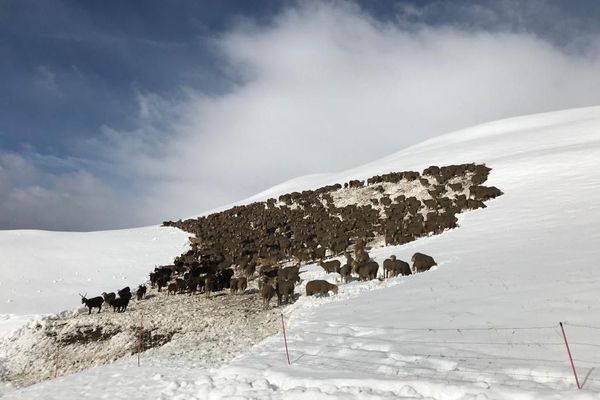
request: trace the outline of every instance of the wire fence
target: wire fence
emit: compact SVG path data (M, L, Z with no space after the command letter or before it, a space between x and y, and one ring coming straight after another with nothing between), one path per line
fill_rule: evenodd
M346 369L351 372L359 368L362 372L385 376L469 383L493 382L508 385L521 385L525 383L552 385L565 389L572 386L576 365L584 376L582 386L600 388L600 376L595 373L600 365L600 343L594 340L600 327L567 322L563 325L571 329L575 340L568 343L574 352L572 372L565 346L565 339L558 325L461 327L453 328L370 326L327 322L326 326L308 322L295 324L295 328L286 334L293 365L332 370ZM580 381L575 377L578 387Z

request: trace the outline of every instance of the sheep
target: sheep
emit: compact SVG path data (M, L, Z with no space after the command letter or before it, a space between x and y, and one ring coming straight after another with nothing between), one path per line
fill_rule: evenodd
M411 260L413 264L412 272L414 273L421 272L429 270L432 266L437 265L434 259L430 256L418 252L413 254Z
M396 276L394 274L393 268L393 264L396 260L396 256L395 255L391 255L389 259L385 259L383 263L384 277L385 278Z
M341 267L339 272L341 276L344 283L346 283L350 282L352 278L351 275L352 269L351 265L347 264L346 264Z
M268 279L272 279L278 276L278 273L279 267L275 266L263 265L260 270L260 275L267 278Z
M233 276L230 280L230 293L235 295L238 289L237 284L238 286L238 278L234 277Z
M197 277L192 276L186 281L187 285L187 287L190 296L197 291L200 285L204 287L204 280Z
M88 315L92 314L91 313L92 308L98 308L98 313L102 312L101 311L101 308L104 301L104 298L100 296L95 297L88 299L86 298L87 294L86 292L86 295L80 295L82 298L82 304L86 304L85 305L89 310Z
M145 285L139 285L137 290L136 292L137 300L139 301L144 298L145 294L146 294L147 288Z
M205 294L207 298L209 298L212 291L217 291L217 286L216 288L217 282L217 277L214 275L208 274L205 278Z
M357 265L370 260L364 244L383 234L388 244L403 244L430 233L440 233L443 229L456 227L453 215L463 210L486 207L481 199L501 194L494 189L478 188L469 191L470 186L483 184L489 172L489 167L473 164L441 167L431 167L420 173L411 171L391 173L373 177L364 182L346 183L347 188L369 186L372 192L383 191L382 183L388 182L393 184L413 180L438 197L424 205L417 197L394 196L377 197L385 209L387 220L368 204L337 207L331 194L342 186L331 185L316 189L285 194L279 197L280 204L274 199L234 207L228 210L196 219L172 222L165 221L165 226L175 226L188 232L199 241L190 240L195 247L175 259L172 266L162 266L155 269L154 274L181 273L180 269L185 265L189 268L190 275L201 274L200 269L211 269L214 274L235 264L239 266L239 276L248 267L247 278L255 277L253 269L259 265L274 265L285 258L294 257L305 263L317 263L320 259L324 260L327 249L335 256L343 255L349 246L355 245ZM459 189L457 182L463 182L462 194L456 198L441 197L445 189ZM424 207L441 215L424 222L421 211ZM218 288L227 287L231 281L219 281ZM387 275L394 272L387 270ZM277 274L278 278L286 276Z
M103 298L105 303L108 305L110 304L110 301L115 299L116 298L116 294L113 292L108 293L104 292L103 291L102 296Z
M248 279L251 279L255 272L256 268L256 264L252 263L249 263L244 267L243 272L244 276Z
M237 290L235 291L239 292L243 294L247 288L247 278L245 277L239 277L237 280Z
M328 292L331 291L335 294L339 293L338 292L338 286L330 283L324 280L314 280L307 283L306 288L306 295L311 296L314 294L319 294L322 296L328 295Z
M175 282L171 282L173 283L169 283L167 289L167 295L174 295L177 293L178 289L178 284Z
M300 280L299 275L299 271L300 265L290 267L282 268L281 267L278 271L278 279L283 280L290 280L294 282L299 282Z
M357 265L356 269L357 275L358 273L360 281L365 281L369 280L376 279L379 266L376 261L368 261Z
M397 260L395 255L391 255L390 258L385 260L383 264L384 272L384 277L387 278L391 277L395 277L399 275L410 275L411 273L410 265L402 260Z
M323 260L319 260L319 265L328 273L332 273L339 272L341 264L342 263L338 260L332 260L327 262L323 262Z
M355 259L353 260L354 264L354 265L358 265L368 261L370 258L368 253L364 248L364 244L360 243L357 243L355 250Z
M277 280L276 286L277 292L278 301L278 305L282 305L282 299L285 300L286 305L294 295L294 281L288 280Z
M177 291L180 293L184 293L187 288L187 282L183 279L179 278L175 281L177 289Z
M400 260L396 260L394 264L394 268L395 276L400 275L404 276L409 275L411 275L412 272L410 266L407 262Z
M479 200L483 201L491 199L499 196L503 194L503 192L497 188L493 186L489 187L481 186L474 185L469 188L470 197Z
M260 292L263 303L265 309L269 308L270 304L269 304L273 296L275 295L276 291L274 287L272 285L271 280L266 280L262 285Z

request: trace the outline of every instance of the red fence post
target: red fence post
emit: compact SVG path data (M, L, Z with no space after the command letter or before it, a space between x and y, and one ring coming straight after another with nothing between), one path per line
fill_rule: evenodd
M140 355L142 351L143 345L143 316L141 316L140 324L140 328L138 338L138 355L137 359L138 363L138 367L140 367Z
M283 314L281 314L281 318L282 322L283 332L285 347L286 352L287 360L288 365L291 365L288 348L287 342L287 338L286 334L284 318Z
M564 328L562 322L559 322L561 329L563 337L567 350L570 361L575 378L576 383L578 389L581 389L580 385L576 371L572 357L568 343Z
M57 342L57 345L55 359L55 367L54 378L57 378L58 374L59 363L60 357L59 358L60 346L60 342Z

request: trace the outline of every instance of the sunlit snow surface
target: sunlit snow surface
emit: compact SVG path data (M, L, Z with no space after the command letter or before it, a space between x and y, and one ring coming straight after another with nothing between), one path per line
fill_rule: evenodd
M284 193L383 173L469 162L483 162L493 169L486 185L498 186L505 194L487 203L489 207L459 215L460 228L398 247L377 249L370 254L380 262L392 252L405 261L417 250L434 256L440 265L434 270L414 276L340 286L340 295L321 299L301 298L295 305L285 309L292 366L286 364L282 335L273 336L219 370L206 370L171 357L167 351L156 350L144 355L140 369L133 358L6 394L6 398L84 398L215 399L219 398L294 399L399 399L600 399L600 268L597 264L600 247L600 106L503 120L441 136L362 167L341 173L296 179L248 200L261 200ZM52 288L51 275L65 280L54 284L60 298L84 289L79 286L89 278L88 286L120 283L120 274L142 277L153 264L168 261L185 242L185 236L168 232L161 249L141 251L137 261L119 252L103 255L102 249L82 246L78 234L32 233L31 241L16 237L23 232L1 232L2 286L7 285L16 291L0 290L0 311L15 314L60 311L52 306L68 307L57 299L50 307L30 308L20 305L20 289L33 292ZM583 389L577 391L557 322L564 321ZM64 249L60 252L40 252L36 246L44 238ZM306 279L325 275L310 265L303 274ZM136 240L143 242L157 236L156 243L163 243L163 238L153 233ZM125 247L125 237L109 239ZM44 280L33 278L44 267ZM85 278L71 282L76 272ZM325 277L333 282L338 277L332 273Z
M37 314L53 313L82 306L78 293L96 296L103 292L115 291L128 285L136 285L145 281L149 273L156 264L168 264L185 249L188 234L177 229L154 226L135 229L83 233L73 232L54 232L27 230L11 231L0 231L0 336L4 336L18 325L15 321L21 321Z

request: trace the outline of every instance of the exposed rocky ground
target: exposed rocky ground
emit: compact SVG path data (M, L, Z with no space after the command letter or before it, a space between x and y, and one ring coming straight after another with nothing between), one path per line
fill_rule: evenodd
M169 343L165 350L175 354L179 358L190 359L201 365L217 366L248 350L253 345L278 331L280 308L264 310L254 289L243 295L231 295L225 292L214 294L208 299L203 295L167 295L165 291L158 293L152 289L147 299L139 301L132 300L126 312L118 313L103 308L102 312L88 315L87 309L42 320L14 337L2 346L1 354L3 368L1 381L9 381L18 386L25 386L47 379L77 372L93 366L109 363L127 355L135 354L140 347L140 338L143 338L143 351Z

